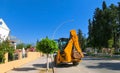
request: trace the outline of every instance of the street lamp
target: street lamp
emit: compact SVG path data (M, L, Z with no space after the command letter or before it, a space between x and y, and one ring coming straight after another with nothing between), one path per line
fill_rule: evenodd
M75 20L71 19L73 20L69 20L62 23L56 28L52 36L52 39L54 39L54 36L58 29L63 25L69 22L73 22Z

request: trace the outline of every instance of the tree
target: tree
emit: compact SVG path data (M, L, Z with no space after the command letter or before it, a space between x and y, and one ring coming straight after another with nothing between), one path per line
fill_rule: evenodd
M118 23L117 25L118 19L118 13L117 6L116 6L113 4L112 4L109 6L110 10L110 21L112 28L111 26L112 30L112 35L111 39L112 37L114 42L113 47L116 48L117 46L117 39L118 41L117 33L117 29Z
M102 8L104 11L107 7L107 6L105 1L103 1Z
M26 44L25 50L26 49L31 48L33 46L30 44Z
M116 52L118 47L119 49L120 47L120 2L118 2L118 6L117 6L113 4L112 4L109 6L106 5L105 1L103 1L102 8L103 9L97 8L96 7L92 20L89 19L88 24L89 24L88 29L89 30L88 33L89 34L88 37L87 41L88 41L89 46L92 46L94 48L99 48L99 49L103 47L108 48L112 47L115 48Z
M0 43L0 64L2 61L2 64L5 60L4 54L8 52L8 58L9 62L11 60L13 60L13 54L14 50L10 43L10 41L8 39Z
M81 46L83 35L82 37L82 32L79 28L78 31L78 40Z
M78 34L77 32L78 37L79 45L81 45L82 50L85 50L86 45L86 41L85 34L84 35L80 29L78 29Z
M120 14L118 12L120 11L119 7L118 7L113 4L111 4L108 8L107 6L105 2L105 0L104 2L103 0L102 9L98 8L96 8L91 22L90 18L88 21L89 24L88 29L89 30L88 35L89 33L88 39L88 43L91 47L96 48L97 48L101 49L102 47L109 48L110 43L107 41L112 41L113 39L114 43L114 47L117 46L117 43L119 39L119 34L118 36L119 31L119 27L120 28L118 24L120 19L119 20L120 15L119 17Z
M108 40L108 47L111 48L113 47L113 39L109 39L111 40Z
M25 45L24 43L19 43L21 44L17 44L16 48L19 49L21 49L26 46Z
M119 49L120 47L120 2L118 2L118 6L117 10L118 16L118 20L117 33L117 44Z
M88 35L89 35L87 39L87 47L93 47L92 44L92 24L90 18L88 21Z
M9 41L7 39L5 42L4 40L1 44L0 42L0 64L2 61L2 64L5 60L4 54L8 51L8 49L10 46Z
M54 40L50 40L50 39L46 37L47 38L43 39L42 40L37 42L36 46L37 50L46 54L47 54L47 70L49 70L49 63L48 58L49 60L49 54L51 54L58 50L58 48L57 44Z

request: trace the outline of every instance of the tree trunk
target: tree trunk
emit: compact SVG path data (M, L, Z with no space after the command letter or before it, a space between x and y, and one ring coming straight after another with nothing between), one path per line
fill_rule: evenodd
M47 72L49 69L49 54L47 54Z

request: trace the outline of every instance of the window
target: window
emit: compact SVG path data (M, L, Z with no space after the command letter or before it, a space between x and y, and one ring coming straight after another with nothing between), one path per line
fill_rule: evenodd
M0 22L0 25L2 25L2 22Z

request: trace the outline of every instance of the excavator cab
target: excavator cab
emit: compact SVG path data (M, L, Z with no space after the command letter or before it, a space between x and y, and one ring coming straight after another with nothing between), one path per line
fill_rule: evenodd
M82 60L80 59L84 57L84 56L81 49L78 41L78 37L75 30L71 30L70 33L70 38L60 38L58 41L59 50L58 51L55 57L55 65L57 65L63 63L71 63L72 61L73 65L75 65L80 64L78 63ZM80 57L76 58L78 57L74 57L73 58L74 54L78 55L79 53ZM78 54L74 53L77 52Z
M68 38L60 38L58 41L58 47L60 51L61 55L63 53L66 46L69 40Z

